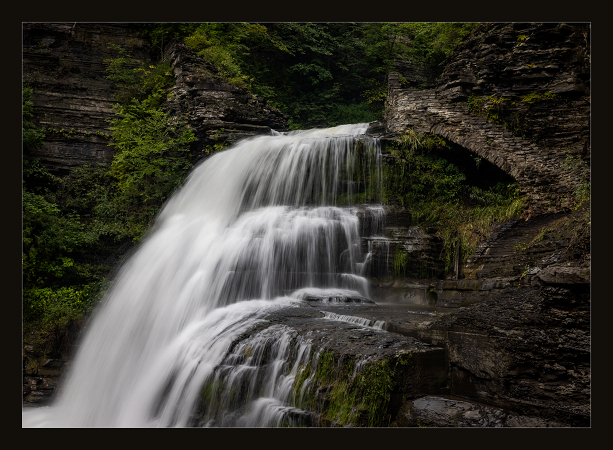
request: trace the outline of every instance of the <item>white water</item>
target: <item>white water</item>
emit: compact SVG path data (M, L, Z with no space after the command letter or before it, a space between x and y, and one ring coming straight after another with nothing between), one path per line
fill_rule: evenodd
M383 330L385 325L385 321L379 320L377 321L360 317L347 315L342 315L326 311L323 311L324 317L325 319L341 321L345 322L359 325L365 327L379 330Z
M360 252L357 208L351 207L357 190L380 191L380 150L375 142L365 145L359 159L355 137L365 131L368 124L257 137L213 156L193 171L183 188L163 208L150 234L121 270L113 287L90 325L53 406L22 412L22 426L105 427L189 426L202 387L216 376L216 368L229 357L229 351L240 335L260 323L268 311L297 304L300 300L286 296L305 288L350 289L368 298L368 286L363 277L364 256ZM283 374L285 387L268 386L261 398L250 392L245 398L253 399L251 404L234 412L223 410L221 415L204 411L210 426L274 426L294 411L278 399L286 399L295 373L270 375L276 381ZM287 361L286 351L275 351L279 361ZM278 332L275 342L291 331ZM346 206L334 206L341 197ZM221 420L226 411L229 419Z

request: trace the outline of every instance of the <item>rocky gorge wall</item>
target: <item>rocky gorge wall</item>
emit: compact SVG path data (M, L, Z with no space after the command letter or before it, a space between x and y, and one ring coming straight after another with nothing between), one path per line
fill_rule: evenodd
M106 23L26 23L23 27L23 81L33 88L34 120L37 126L45 129L44 147L30 152L29 156L37 158L51 171L65 173L72 168L84 165L108 165L113 160L114 148L108 145L111 141L108 120L113 119L113 82L105 78L105 59L117 57L108 44L120 45L135 58L144 62L155 59L149 40L138 24ZM287 129L287 119L281 112L267 105L263 99L256 98L244 90L224 82L217 74L217 69L206 62L186 46L174 42L166 46L164 56L172 65L176 84L169 91L171 98L165 106L170 113L189 117L189 124L197 138L191 145L192 163L243 138L260 134L269 134L271 128Z
M30 156L39 158L48 169L54 172L66 172L72 168L84 165L110 165L114 152L114 148L108 146L110 135L107 120L113 119L113 83L104 77L104 59L116 57L107 44L120 45L132 53L135 58L143 60L149 59L150 48L146 39L137 28L128 24L78 23L23 23L23 81L33 89L32 99L35 123L46 131L43 148L31 151Z
M514 426L504 422L510 411L551 421L549 425L533 423L525 426L588 426L590 422L590 239L589 204L577 209L574 197L580 183L589 183L590 143L590 67L589 24L482 24L450 57L439 80L427 89L401 88L397 74L390 75L384 137L397 140L407 129L436 134L458 145L457 151L466 151L489 161L516 179L528 202L523 215L495 227L460 270L461 280L397 279L384 292L400 306L408 301L443 308L444 312L418 324L399 319L391 320L388 328L446 348L449 367L449 398L428 396L406 402L397 415L399 426ZM411 228L410 215L402 211L391 211L395 227ZM506 410L504 414L461 403L459 399ZM584 162L582 172L566 163L570 158ZM426 233L420 244L426 244L435 237ZM482 425L470 422L472 416Z
M163 107L171 114L189 117L189 125L195 136L195 140L190 146L196 161L209 154L243 139L261 134L271 134L271 129L282 130L287 129L287 117L275 108L268 105L266 101L224 81L216 75L217 69L198 56L195 51L183 44L172 42L166 48L164 57L171 63L176 84L169 90L169 99Z
M390 74L388 102L385 115L386 132L397 135L412 127L415 131L434 133L460 145L472 153L493 163L516 179L535 213L567 211L571 204L569 198L586 174L579 174L564 164L568 155L580 157L589 164L590 144L590 53L588 24L556 24L503 23L499 24L482 24L456 50L448 61L436 87L432 89L401 89L397 74ZM470 104L479 98L483 102L479 104L482 115L477 114Z

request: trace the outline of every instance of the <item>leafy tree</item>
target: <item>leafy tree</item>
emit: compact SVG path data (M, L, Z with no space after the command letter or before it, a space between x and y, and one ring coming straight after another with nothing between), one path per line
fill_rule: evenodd
M148 107L149 102L133 99L129 105L115 105L114 110L118 117L112 120L110 128L115 142L111 143L117 150L112 162L110 173L117 179L119 190L141 198L145 203L154 200L163 200L182 180L186 171L191 165L188 160L180 156L179 152L189 151L189 143L194 140L194 135L180 119L173 119L159 108Z
M110 167L80 167L71 170L69 174L60 178L49 173L38 160L25 157L23 176L23 232L24 318L28 328L43 330L57 329L72 320L79 320L93 305L106 277L125 245L140 239L165 199L183 179L191 165L184 155L194 137L182 119L170 117L160 108L166 98L166 89L173 83L169 65L138 61L121 48L116 46L117 58L107 60L107 77L115 82L117 103L114 107L116 118L111 120L112 144L118 149ZM27 137L26 130L37 131L29 121L32 116L31 91L26 89L24 93L24 145ZM29 146L40 145L40 138L36 137Z

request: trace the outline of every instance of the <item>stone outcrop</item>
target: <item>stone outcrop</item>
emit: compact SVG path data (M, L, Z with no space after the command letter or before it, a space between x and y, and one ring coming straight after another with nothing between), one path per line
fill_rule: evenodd
M561 423L548 421L538 417L521 416L498 408L491 407L477 403L439 396L426 396L406 403L398 414L397 421L397 426L418 427L530 427L562 427Z
M195 51L180 43L173 42L166 48L165 57L171 63L176 84L169 90L169 99L164 107L170 114L189 117L189 125L195 135L195 140L190 147L196 160L243 139L263 134L271 134L271 129L280 130L287 129L287 117L275 108L268 105L266 101L224 81L217 74L217 69L198 56Z
M517 180L535 212L557 212L569 209L569 196L581 182L580 174L563 164L568 155L579 156L589 163L590 64L589 59L589 24L482 24L452 55L436 88L423 90L401 89L398 82L390 79L388 103L386 110L386 132L397 135L412 127L415 131L435 133L496 165ZM497 113L495 121L470 112L467 101L470 95L485 97L485 105Z
M412 278L430 278L443 276L443 267L441 259L441 254L443 250L442 239L428 234L420 227L415 226L409 227L394 227L386 226L383 230L382 237L370 237L363 239L368 243L372 259L370 276L382 281L391 275L397 278L407 277Z

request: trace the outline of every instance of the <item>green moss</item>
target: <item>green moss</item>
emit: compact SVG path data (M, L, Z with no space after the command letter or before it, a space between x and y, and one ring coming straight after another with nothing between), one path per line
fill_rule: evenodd
M544 100L553 100L557 98L557 95L550 92L545 92L544 94L530 93L523 96L522 95L521 101L525 103L531 104L537 102L535 101ZM528 66L533 68L534 64L530 65L529 63Z
M295 379L293 389L297 402L295 406L305 409L309 409L320 412L323 423L331 424L342 426L349 424L356 426L365 425L371 427L385 426L390 423L391 417L388 410L392 392L398 387L397 380L400 374L401 366L406 366L413 354L402 355L393 362L386 360L366 364L361 372L354 376L355 362L353 358L343 358L336 352L324 351L320 354L319 362L314 370L310 370L311 360ZM298 402L298 397L304 383L309 376L313 376L313 382L306 401Z
M394 276L398 277L406 275L407 264L408 262L408 257L407 253L403 251L399 248L397 248L394 257L393 265L394 271Z
M579 209L584 203L589 203L590 197L590 170L588 165L582 160L581 156L568 154L565 161L562 165L563 168L571 172L579 181L577 188L571 193L571 203L574 203L574 209Z
M502 125L503 123L501 118L502 108L504 103L509 103L512 99L504 97L492 95L490 96L480 96L472 95L467 99L468 110L470 113L485 117L494 124Z
M541 229L537 235L529 242L516 244L514 247L515 252L522 252L527 250L539 242L540 242L545 238L550 229L547 227Z

